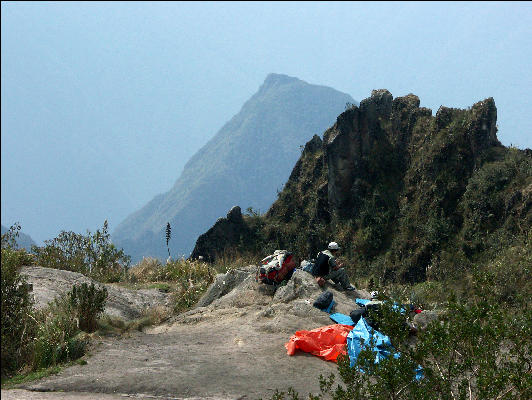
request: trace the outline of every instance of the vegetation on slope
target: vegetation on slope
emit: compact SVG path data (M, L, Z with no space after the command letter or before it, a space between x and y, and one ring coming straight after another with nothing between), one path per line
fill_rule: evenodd
M455 275L460 276L474 265L491 260L500 250L523 241L532 225L532 152L502 146L495 137L496 108L492 99L485 100L466 110L441 108L434 118L428 109L418 108L419 100L412 95L392 100L388 91L377 91L375 95L341 114L335 125L325 132L323 142L317 135L307 144L288 181L275 202L265 215L250 215L245 219L253 233L254 244L227 243L218 247L238 250L287 248L301 256L311 258L331 240L339 241L353 277L372 277L377 282L420 282L429 279L436 280Z
M33 254L16 247L16 240L20 227L17 223L2 235L2 266L1 270L2 302L1 324L2 347L1 372L3 385L11 385L58 372L61 367L77 360L82 363L80 357L84 356L94 335L119 335L165 321L172 313L185 311L194 305L212 282L217 272L226 272L228 268L251 261L227 257L220 259L216 269L204 262L179 259L170 259L164 264L153 258L146 258L129 269L129 258L109 241L106 222L102 229L93 234L89 232L85 235L62 231L56 238L46 241L43 247L33 246ZM32 289L20 272L20 267L35 264L50 268L79 272L101 282L108 282L132 288L155 288L168 292L171 296L171 309L161 306L148 310L141 318L128 321L103 314L107 295L106 287L98 288L93 284L74 285L70 291L40 310L34 307Z
M447 279L435 283L442 291L427 290L427 282L411 286L394 285L378 289L385 294L381 298L387 301L379 313L370 315L379 325L379 329L390 337L394 349L389 349L392 354L398 350L400 357L390 357L375 364L376 353L367 346L361 353L352 367L348 356L338 361L338 380L334 376L320 377L321 392L317 395L308 394L309 399L332 399L336 400L359 399L383 400L388 399L489 399L493 400L510 399L530 399L532 395L532 307L529 300L532 294L532 283L529 278L532 266L532 237L528 236L526 241L504 249L487 264L476 265L458 281ZM440 317L412 337L405 322L405 315L391 305L397 303L429 304L436 301L441 304ZM277 391L272 399L300 399L300 394L291 390L285 393ZM422 379L416 379L416 373L422 368Z
M1 344L1 371L2 381L21 371L24 375L77 359L84 355L88 344L88 334L96 329L96 320L103 310L107 295L105 289L98 289L91 285L74 285L71 291L40 310L34 308L30 288L19 271L20 266L34 263L34 257L23 249L18 249L14 246L19 227L15 225L2 235L1 262Z

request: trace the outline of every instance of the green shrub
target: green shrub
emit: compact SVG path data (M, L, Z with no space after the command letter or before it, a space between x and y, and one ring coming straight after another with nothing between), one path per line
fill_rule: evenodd
M88 341L87 336L79 330L93 331L98 314L103 310L107 293L105 288L100 290L86 284L73 287L72 291L57 299L42 310L34 310L29 286L19 271L20 266L34 264L34 258L23 249L19 250L15 248L15 239L21 227L14 226L2 236L1 261L1 369L2 378L21 371L26 372L49 367L65 361L75 360L84 354ZM76 256L79 252L79 246L66 246L64 250L72 260L76 260ZM63 257L65 253L58 252L59 256ZM71 239L75 239L67 234Z
M69 305L73 311L74 314L79 322L79 329L88 333L96 331L97 326L97 320L100 314L104 311L106 299L108 295L107 290L104 286L99 290L92 282L90 286L86 283L82 283L81 285L74 285L72 289L68 294Z
M532 183L532 160L516 148L511 148L495 161L485 163L480 169L476 170L467 184L467 188L459 205L464 218L462 230L462 235L469 252L482 251L489 251L493 246L493 240L512 243L515 235L523 236L525 230L530 229L531 217L530 212L526 217L515 209L516 205L523 204L519 208L525 206L526 187ZM501 231L491 241L488 235L498 229Z
M98 230L92 235L89 231L86 236L72 232L63 231L54 239L45 241L45 246L41 247L34 246L32 250L36 255L37 263L43 267L67 270L81 273L103 282L117 282L123 279L130 262L130 257L125 254L122 249L118 250L110 241L110 235L108 231L108 224L105 220L102 230Z
M31 334L35 326L35 322L31 317L33 304L29 288L23 276L21 276L18 270L24 263L26 255L24 250L14 250L11 248L1 248L1 372L2 376L7 375L19 369L24 363L27 358L29 352L28 345L31 341Z
M129 281L136 284L140 283L142 287L155 288L171 294L174 312L183 312L195 304L214 280L218 268L224 269L227 259L223 257L218 260L216 265L212 266L204 262L197 260L189 260L181 259L175 260L169 259L164 266L157 258L146 257L129 270L128 277Z
M94 332L97 327L97 318L103 312L108 291L104 288L99 289L92 282L91 285L84 283L72 287L71 291L56 299L45 308L35 312L36 330L31 347L32 351L31 370L46 368L63 362L75 360L84 355L89 339L86 333Z
M194 305L207 289L214 280L216 273L216 269L204 262L181 259L175 260L169 260L164 266L159 260L150 257L146 257L130 269L128 276L131 281L140 283L155 282L149 287L156 287L172 294L173 307L175 312L182 312ZM216 265L220 268L223 268L222 264L228 260L222 257Z
M7 272L10 265L3 256L2 264L2 376L9 376L20 371L27 372L49 367L59 363L76 359L84 355L88 339L78 328L78 315L74 310L69 301L68 295L60 297L43 309L37 310L32 309L32 303L24 285L18 285L19 292L9 291L4 293ZM5 256L5 249L1 250ZM10 270L9 274L13 275Z
M411 292L411 299L414 304L422 309L430 309L439 308L442 302L442 299L446 299L448 288L444 283L436 281L426 281L413 286Z
M529 308L521 312L512 309L512 315L500 306L489 293L493 287L492 276L480 273L477 277L475 300L469 304L458 303L451 297L447 305L447 311L440 320L431 323L427 329L419 333L415 346L409 345L407 340L408 332L404 324L404 316L390 308L384 308L379 317L380 330L390 336L394 347L402 353L399 358L390 357L375 365L375 354L368 345L360 354L354 366L350 368L348 356L338 360L338 370L342 382L333 390L334 376L330 377L328 382L322 377L322 392L319 398L326 396L336 400L359 399L467 399L471 398L488 399L529 399L532 395L532 380L530 376L532 325L532 314ZM414 374L419 365L423 368L423 378L417 381Z
M37 327L32 346L33 359L31 361L31 369L35 370L55 365L62 362L74 360L84 355L88 340L86 336L79 330L77 322L77 315L70 304L68 294L57 299L44 309L36 311L36 315Z
M183 287L179 290L173 295L173 303L174 311L178 313L182 312L187 310L197 303L198 301L208 288L211 282L205 281L200 281L187 288Z
M179 283L183 286L191 286L198 282L205 281L213 282L215 272L208 264L204 262L180 259L178 260L172 260L166 263L166 265L160 270L159 281L170 281Z
M6 376L20 369L25 363L31 352L29 346L32 340L32 334L36 325L32 314L33 300L28 286L25 279L19 272L20 266L32 264L34 258L23 249L17 249L16 239L21 228L19 224L13 224L6 233L1 235L1 365L1 375Z

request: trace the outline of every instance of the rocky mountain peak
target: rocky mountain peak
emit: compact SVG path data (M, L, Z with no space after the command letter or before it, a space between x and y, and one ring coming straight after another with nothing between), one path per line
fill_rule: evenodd
M328 87L311 84L283 74L269 74L257 92L243 106L239 113L232 117L205 146L192 156L173 186L168 192L156 197L140 210L131 215L117 227L113 235L113 242L132 257L133 263L149 255L165 260L167 252L164 230L168 221L174 229L169 245L172 254L189 255L198 236L210 227L236 203L244 209L266 210L275 199L275 193L286 181L301 152L300 148L315 135L333 124L338 114L345 109L345 104L355 102L350 96Z
M466 263L490 250L500 237L519 237L532 223L532 182L529 152L503 147L497 139L497 110L493 97L483 100L466 109L443 107L433 117L432 110L420 106L420 100L415 94L394 98L387 89L374 90L370 97L343 111L336 119L336 123L324 132L322 141L316 136L307 143L284 188L261 222L255 236L264 242L253 245L266 251L278 248L288 248L306 257L312 257L332 238L343 243L345 254L365 265L375 263L375 272L382 279L394 279L413 282L426 279L430 266L451 252L459 252L461 263ZM217 242L218 249L243 247L238 242Z
M300 79L283 74L273 73L271 73L267 75L263 84L264 86L269 87L297 82L304 82L300 80Z

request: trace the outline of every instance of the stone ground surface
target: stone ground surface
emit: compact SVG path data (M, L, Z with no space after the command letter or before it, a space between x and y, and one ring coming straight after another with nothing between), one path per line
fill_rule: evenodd
M319 392L319 376L337 372L336 364L302 352L288 357L284 345L297 330L309 330L333 323L325 313L313 307L312 302L322 291L308 273L298 270L287 285L278 289L275 294L264 285L258 285L254 280L254 267L220 275L199 304L203 306L180 315L165 324L119 338L103 338L96 340L85 365L75 365L62 370L59 374L19 386L17 390L2 390L2 399L65 399L69 400L135 398L178 399L247 399L270 398L276 389L286 390L291 386L303 395ZM367 296L368 292L344 293L329 285L337 304L335 311L347 313L355 307L354 298Z

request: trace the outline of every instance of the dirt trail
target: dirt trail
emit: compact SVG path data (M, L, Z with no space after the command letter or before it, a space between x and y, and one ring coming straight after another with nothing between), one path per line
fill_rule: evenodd
M74 365L53 376L19 387L26 390L42 392L42 397L18 397L13 391L2 392L2 398L26 400L56 398L73 400L98 398L111 399L115 397L97 397L101 394L115 394L118 398L211 399L269 399L276 389L286 390L291 386L302 394L319 393L319 376L337 372L336 364L305 353L288 356L284 345L296 330L317 328L332 323L327 314L312 307L311 300L322 291L300 270L284 289L275 294L261 292L249 277L240 282L234 282L235 288L205 307L200 307L178 317L171 323L122 338L105 338L97 342L86 365ZM347 299L344 294L334 291L336 300L341 304L347 302L354 304L353 299ZM58 397L49 397L43 392L54 392ZM219 282L225 283L228 278L222 277Z

